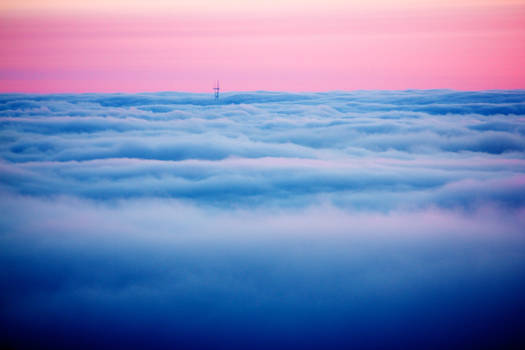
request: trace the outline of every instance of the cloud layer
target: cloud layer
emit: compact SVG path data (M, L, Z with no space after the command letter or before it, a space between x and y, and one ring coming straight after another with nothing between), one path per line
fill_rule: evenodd
M126 95L5 95L0 98L0 124L2 128L1 163L4 190L31 195L69 195L100 199L112 199L136 197L167 197L214 205L266 205L270 203L310 206L322 200L356 209L371 208L394 209L409 203L416 206L469 206L487 202L518 208L523 204L525 132L523 117L525 110L524 94L520 91L474 93L443 91L428 92L408 91L403 92L340 92L316 94L254 93L226 94L218 106L206 95L173 93Z
M0 95L0 199L1 329L9 346L26 348L116 348L258 348L279 347L318 348L352 346L359 348L505 346L522 341L519 331L525 325L523 297L525 276L525 93L521 91L458 92L438 91L295 93L262 92L225 94L218 105L208 95L180 93L55 95Z

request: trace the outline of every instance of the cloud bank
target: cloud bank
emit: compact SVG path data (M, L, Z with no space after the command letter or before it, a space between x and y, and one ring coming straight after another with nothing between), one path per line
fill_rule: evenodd
M525 91L458 92L440 90L389 92L371 91L292 94L272 92L226 93L218 104L207 95L182 93L50 95L0 94L0 178L2 291L0 319L6 344L15 348L197 348L340 347L373 348L511 346L524 341L519 331L525 324L523 299L525 270Z

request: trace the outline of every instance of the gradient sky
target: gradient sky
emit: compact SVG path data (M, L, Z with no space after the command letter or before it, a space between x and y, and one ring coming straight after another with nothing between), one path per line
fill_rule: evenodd
M324 0L243 1L239 0L216 1L208 0L176 1L111 0L65 1L8 0L0 3L0 92L130 92L168 90L191 91L211 91L214 79L220 79L224 90L277 90L310 91L367 89L449 88L469 90L525 88L525 0L442 0L422 1L408 0L390 1L386 0L358 1Z

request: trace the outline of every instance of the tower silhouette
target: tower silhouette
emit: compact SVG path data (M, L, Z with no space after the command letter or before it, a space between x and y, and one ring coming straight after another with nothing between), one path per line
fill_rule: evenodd
M216 101L217 99L218 101L220 88L219 83L219 79L218 81L217 79L216 84L213 89L214 91L214 95Z

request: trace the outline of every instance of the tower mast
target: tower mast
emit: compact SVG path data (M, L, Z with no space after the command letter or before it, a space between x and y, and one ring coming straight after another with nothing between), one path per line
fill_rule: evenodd
M215 87L213 88L214 92L214 96L217 101L219 97L220 86L219 85L219 80L217 80L216 83Z

